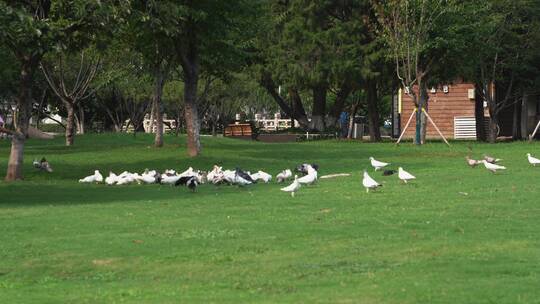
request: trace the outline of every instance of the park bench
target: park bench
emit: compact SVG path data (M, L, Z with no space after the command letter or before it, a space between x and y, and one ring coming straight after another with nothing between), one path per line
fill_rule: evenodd
M253 131L251 125L249 124L231 124L224 128L224 135L225 137L246 136L252 136Z

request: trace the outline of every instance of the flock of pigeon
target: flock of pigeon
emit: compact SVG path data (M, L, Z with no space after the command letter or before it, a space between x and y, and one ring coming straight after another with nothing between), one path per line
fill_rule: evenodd
M472 167L475 167L480 164L484 164L485 168L493 173L495 173L499 170L506 170L506 167L498 164L502 159L495 158L487 155L484 155L484 159L480 160L471 159L468 155L465 159L468 165ZM526 153L529 164L535 166L540 163L540 159L533 157L530 153Z
M79 180L80 183L104 183L108 185L147 184L162 184L179 186L183 185L194 191L198 185L205 183L237 185L244 186L260 182L269 183L273 176L263 171L252 173L248 171L244 171L238 168L234 170L223 170L222 167L215 165L211 171L207 172L195 170L191 167L182 173L178 173L174 170L170 169L161 174L155 170L145 170L142 174L125 171L118 175L112 172L105 179L99 170L95 170L93 174L85 177ZM293 183L289 186L282 189L282 191L289 192L293 195L299 188L301 184L309 185L314 183L317 179L317 165L303 164L295 169L304 175L299 178L295 175ZM278 183L284 182L292 177L292 172L289 168L276 175L276 179Z
M104 183L108 185L147 184L162 184L180 186L186 186L193 191L201 184L206 183L245 186L259 182L269 183L272 179L272 175L262 171L253 173L236 168L235 170L225 170L216 164L210 172L195 170L190 166L186 171L179 173L171 169L167 170L163 173L146 169L142 174L125 171L118 175L112 172L105 179L99 171L95 170L94 174L80 179L80 183ZM296 192L304 185L310 185L318 181L318 165L305 163L297 166L295 170L303 176L294 175L294 179L291 184L279 190L290 193L293 198ZM507 168L498 164L502 160L484 154L484 159L476 160L466 156L466 163L473 168L480 164L484 164L485 168L494 173ZM368 192L382 186L364 170L362 184ZM404 184L417 178L399 166L397 173L398 177ZM289 169L285 169L276 175L276 182L281 183L293 178L293 172ZM370 157L371 166L377 171L386 168L390 163L383 162ZM528 162L534 166L540 163L540 159L527 154ZM51 169L45 159L40 163L34 162L34 166L38 166L44 170ZM320 177L327 178L342 176L347 176L351 174L333 174ZM383 175L393 175L396 170L384 170Z

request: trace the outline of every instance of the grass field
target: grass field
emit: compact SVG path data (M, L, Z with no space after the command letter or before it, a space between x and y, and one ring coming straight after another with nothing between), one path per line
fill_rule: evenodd
M186 158L183 138L165 137L166 147L159 149L151 148L152 136L108 135L77 136L74 147L64 147L62 137L51 141L29 141L27 145L24 182L0 183L0 303L540 303L540 168L529 167L524 153L540 154L540 144L508 143L493 145L472 143L473 156L480 157L484 152L502 158L508 170L493 176L482 167L470 169L464 160L469 143L454 143L450 149L438 142L422 146L329 141L303 143L269 144L218 138L203 138L203 156L195 159ZM314 162L320 164L320 174L350 172L353 177L319 181L317 185L302 188L295 198L278 190L282 186L274 183L246 187L202 185L195 194L182 188L154 185L113 187L77 184L77 180L99 168L102 172L141 171L147 168L183 170L189 166L208 170L216 162L227 168L262 169L274 174L303 162ZM419 179L408 186L400 184L396 176L384 177L370 170L374 178L385 185L380 191L367 194L361 184L361 171L369 166L368 156L401 165ZM56 171L51 174L33 171L31 159L46 156ZM6 171L9 142L0 141L0 174Z

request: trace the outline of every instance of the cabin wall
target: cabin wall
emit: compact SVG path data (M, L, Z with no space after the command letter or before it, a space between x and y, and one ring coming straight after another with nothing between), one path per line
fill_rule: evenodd
M448 93L443 93L443 86L436 87L436 93L428 92L429 99L427 111L435 123L447 139L454 139L454 117L469 117L474 119L475 113L475 100L469 98L469 90L474 89L474 85L469 83L448 84ZM414 104L411 97L406 94L401 90L401 107L400 123L402 128L404 127L411 114L414 109ZM415 134L415 117L404 134L404 138L413 138ZM427 138L440 138L434 127L428 122L426 133Z

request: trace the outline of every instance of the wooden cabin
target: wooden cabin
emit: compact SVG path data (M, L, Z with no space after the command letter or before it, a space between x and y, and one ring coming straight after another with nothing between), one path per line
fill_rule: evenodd
M451 84L446 84L431 88L428 92L429 98L427 111L444 136L448 139L476 139L475 106L475 96L474 85L470 83L458 82ZM394 136L399 135L403 130L415 107L411 97L400 88L394 103ZM428 121L426 132L426 138L441 138L434 127ZM411 122L404 135L404 138L414 138L415 134L415 117L413 117Z
M476 92L473 84L459 81L451 84L441 85L429 90L428 113L447 139L476 139L475 102ZM522 96L517 96L516 102L510 104L500 112L499 117L498 136L504 138L516 137L527 138L534 130L540 120L540 94L530 94ZM399 137L412 113L415 107L411 97L400 88L393 101L393 137ZM404 138L413 139L415 135L415 116L404 134ZM428 121L427 126L427 138L440 138L434 127ZM484 128L488 134L489 112L485 103L484 106ZM503 96L505 92L501 85L494 90L498 96ZM540 140L540 131L535 137Z

